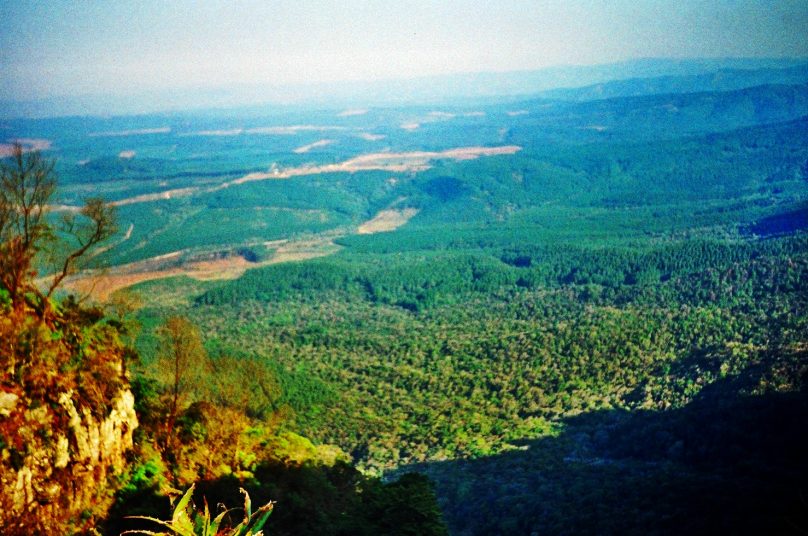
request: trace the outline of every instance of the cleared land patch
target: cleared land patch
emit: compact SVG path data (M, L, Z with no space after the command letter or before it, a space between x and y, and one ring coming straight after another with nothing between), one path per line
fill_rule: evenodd
M178 197L182 197L190 195L200 190L198 187L188 187L186 188L173 189L149 194L144 194L119 200L111 203L114 206L121 206L130 204L161 200L166 200Z
M189 133L180 134L180 136L236 136L242 134L245 130L241 128L237 128L235 129L206 130Z
M153 128L139 129L115 131L95 132L88 135L90 137L122 137L136 135L164 134L171 132L171 127L161 127L159 128Z
M347 117L364 115L368 113L368 109L347 109L337 114L338 117Z
M353 173L363 171L371 171L412 172L423 171L431 167L429 163L434 160L446 159L457 160L471 160L484 156L507 155L514 154L521 150L521 146L509 145L493 147L464 147L440 151L387 152L373 153L358 156L340 163L315 166L302 166L263 173L251 173L233 181L226 183L216 188L221 188L258 180L281 179L305 175L342 172Z
M386 138L386 135L367 133L368 132L364 132L357 135L360 138L367 141L378 141Z
M404 225L420 211L414 208L406 208L404 209L389 209L383 210L378 213L370 220L359 226L357 230L357 234L372 234L382 232L392 231Z
M342 249L332 241L339 235L324 234L317 237L301 240L280 240L266 244L274 246L275 250L271 258L258 262L251 262L239 254L227 254L219 257L214 253L212 258L185 261L181 260L187 251L178 251L144 260L115 267L105 271L89 271L70 277L64 285L68 289L89 296L100 302L107 300L114 292L142 282L177 276L187 276L197 280L221 280L238 278L248 269L280 263L305 260L330 255Z
M320 147L326 146L334 142L330 139L323 139L297 148L292 152L299 154L306 153L315 148Z
M342 131L347 130L348 127L324 125L294 125L290 126L258 127L245 130L247 134L287 135L292 135L301 132L337 131Z

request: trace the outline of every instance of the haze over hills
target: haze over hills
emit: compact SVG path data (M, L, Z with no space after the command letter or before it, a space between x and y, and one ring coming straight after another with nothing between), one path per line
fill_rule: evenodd
M623 79L586 86L573 88L567 87L543 91L539 94L545 98L578 101L653 94L668 94L734 90L769 84L804 84L808 78L808 63L801 63L792 67L760 68L742 68L724 67L703 73L656 76L641 78L630 77Z
M48 117L78 115L119 115L215 108L248 108L242 112L253 113L262 106L290 106L319 107L400 105L413 103L430 104L456 104L483 99L506 99L537 94L552 99L577 100L659 93L738 89L768 83L798 83L807 81L806 58L754 58L664 59L648 58L598 65L560 66L528 71L464 73L375 81L355 81L286 85L268 84L221 87L178 87L174 89L122 95L68 95L32 101L0 101L0 117Z

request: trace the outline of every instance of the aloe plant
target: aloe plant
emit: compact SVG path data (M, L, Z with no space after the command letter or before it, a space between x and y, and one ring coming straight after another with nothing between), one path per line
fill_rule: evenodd
M158 532L146 530L129 530L121 534L137 534L153 536L263 536L262 529L272 512L274 505L271 501L253 512L249 495L243 488L239 490L244 494L244 518L236 527L219 529L225 515L232 510L225 510L212 520L206 503L203 511L196 510L191 500L195 486L193 484L177 503L174 509L171 520L166 521L146 516L129 516L129 519L141 519L153 522L167 528L168 532Z

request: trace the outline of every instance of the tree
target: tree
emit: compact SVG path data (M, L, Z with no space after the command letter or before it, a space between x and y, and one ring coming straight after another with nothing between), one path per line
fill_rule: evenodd
M49 299L67 276L76 270L80 260L88 258L88 253L98 244L113 235L117 230L114 208L98 198L87 199L83 208L76 212L68 211L63 214L61 225L57 229L49 215L51 201L56 189L56 179L53 160L44 159L38 151L25 152L20 144L15 144L9 161L0 161L0 284L8 293L14 309L19 310L24 305L26 294L31 293L38 297L40 312L44 318L49 309ZM62 241L67 251L51 267L51 281L41 289L35 282L41 259L39 254Z
M198 329L187 318L175 316L168 318L160 329L161 349L156 368L160 377L169 384L165 393L163 403L164 419L162 424L163 430L158 442L161 449L171 456L175 456L176 430L177 419L185 408L201 368L208 366L208 356L203 346Z
M25 292L35 274L33 267L34 257L38 249L46 242L53 238L51 226L46 222L47 203L54 193L56 185L53 175L53 163L45 161L37 151L24 155L21 145L15 145L12 156L12 164L1 163L0 172L0 253L0 281L9 293L15 309L20 307Z

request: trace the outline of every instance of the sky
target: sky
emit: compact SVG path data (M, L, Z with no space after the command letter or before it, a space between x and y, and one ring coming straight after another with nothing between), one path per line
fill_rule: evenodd
M607 63L642 57L808 57L808 0L666 0L462 1L456 0L216 1L157 0L59 1L0 0L0 100L29 100L69 95L122 95L175 88L212 88L238 84L293 84L307 82L398 79L449 73L526 70L558 65Z

